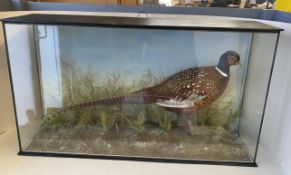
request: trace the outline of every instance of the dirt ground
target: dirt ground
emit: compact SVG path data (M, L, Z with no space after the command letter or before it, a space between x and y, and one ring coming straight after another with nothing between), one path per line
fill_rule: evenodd
M113 128L109 130L105 130L101 127L93 126L89 126L83 127L75 126L57 127L43 126L31 141L26 145L25 150L30 151L39 151L69 153L92 154L104 154L115 155L134 156L151 157L198 160L211 160L234 161L251 161L251 160L239 137L235 134L229 133L222 128L196 127L191 135L185 128L178 127L173 130L166 132L153 128L148 128L140 132L127 128Z

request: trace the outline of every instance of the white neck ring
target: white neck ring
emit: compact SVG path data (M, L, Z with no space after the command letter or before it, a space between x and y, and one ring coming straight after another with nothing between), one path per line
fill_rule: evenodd
M222 71L217 67L214 68L223 76L226 77L228 77L228 75Z

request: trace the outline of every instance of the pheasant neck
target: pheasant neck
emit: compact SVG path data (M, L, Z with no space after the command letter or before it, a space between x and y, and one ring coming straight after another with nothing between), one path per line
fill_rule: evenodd
M215 67L216 69L222 76L227 77L229 76L229 65L227 64L222 64L220 63Z

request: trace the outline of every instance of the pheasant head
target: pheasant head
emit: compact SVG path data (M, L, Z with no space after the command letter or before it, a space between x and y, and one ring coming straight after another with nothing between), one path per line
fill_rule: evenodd
M234 51L228 51L226 52L222 55L221 56L218 63L216 67L216 71L217 69L223 76L228 77L229 75L229 69L231 65L235 65L239 64L240 58L239 54Z

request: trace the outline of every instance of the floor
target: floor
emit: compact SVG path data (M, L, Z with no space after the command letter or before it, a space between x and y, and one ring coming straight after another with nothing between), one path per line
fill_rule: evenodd
M57 175L64 175L68 174L73 175L80 175L78 174L89 175L93 174L106 175L117 174L121 175L124 174L128 175L132 174L134 175L139 174L143 175L150 174L164 174L169 175L182 174L217 175L255 175L259 174L268 175L283 175L283 171L276 163L269 159L261 148L258 158L258 163L259 167L255 168L247 167L237 167L229 166L207 165L184 164L170 163L160 163L146 162L124 161L111 160L91 159L58 158L44 157L17 156L18 148L17 138L15 129L11 129L0 136L0 175L31 175L35 174L50 175L52 174Z

